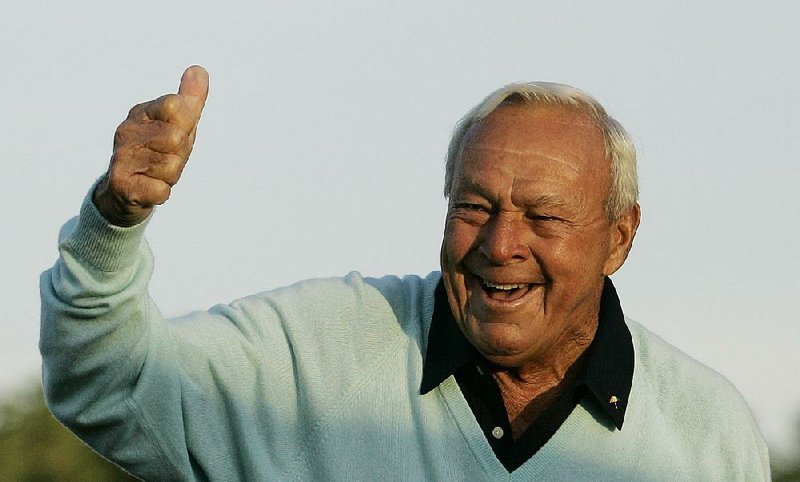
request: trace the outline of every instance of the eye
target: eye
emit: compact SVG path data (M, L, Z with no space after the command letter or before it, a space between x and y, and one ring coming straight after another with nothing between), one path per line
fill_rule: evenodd
M481 225L487 221L491 215L491 209L490 205L476 202L455 202L450 206L448 217L451 219L455 219L460 220L472 225Z
M459 206L462 208L471 211L485 211L486 209L485 207L479 204L473 203L464 203Z
M533 213L528 216L530 220L531 219L535 221L546 222L556 221L560 221L562 219L561 218L554 216L543 214L539 214Z
M489 212L490 208L487 206L479 203L469 202L457 202L452 205L452 209L467 212Z

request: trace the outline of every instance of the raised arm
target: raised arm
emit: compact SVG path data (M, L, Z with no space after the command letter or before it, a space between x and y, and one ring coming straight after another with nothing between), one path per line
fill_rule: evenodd
M143 237L145 222L155 206L166 202L191 152L200 115L208 93L208 75L202 67L192 66L183 73L178 92L133 107L115 133L113 154L108 171L84 201L79 217L64 225L59 242L60 256L54 267L42 274L40 284L42 307L40 348L43 359L43 381L48 405L55 416L94 448L142 478L190 479L195 470L187 444L182 406L186 393L186 380L192 376L185 362L188 340L175 336L148 295L147 287L152 271L152 258ZM230 333L232 355L238 349L235 323L215 323ZM226 316L205 314L195 319L196 327ZM226 339L225 335L208 328L206 335Z
M377 388L399 362L405 367L407 355L421 364L421 355L404 330L424 304L420 279L412 277L407 282L392 278L366 282L356 272L339 279L311 280L165 321L146 291L154 263L143 234L153 206L166 201L188 158L208 85L205 71L195 66L184 74L178 94L166 96L133 108L116 133L113 158L108 173L85 198L79 216L63 228L59 244L60 258L40 279L42 305L40 345L46 402L55 416L100 453L145 480L293 480L326 477L307 462L310 457L324 468L341 449L360 462L374 439L353 436L355 428L368 424L364 411L383 410L384 399L405 399ZM408 386L416 394L417 380L390 385L404 393ZM347 460L336 457L332 466L348 468ZM365 450L339 441L356 438ZM427 283L430 288L439 279L435 274Z

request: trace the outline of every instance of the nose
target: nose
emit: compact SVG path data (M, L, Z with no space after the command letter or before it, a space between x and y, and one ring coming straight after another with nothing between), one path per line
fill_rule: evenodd
M501 214L496 216L494 220L484 225L484 231L478 251L494 265L507 265L524 261L530 257L530 249L526 242L529 228L524 221Z

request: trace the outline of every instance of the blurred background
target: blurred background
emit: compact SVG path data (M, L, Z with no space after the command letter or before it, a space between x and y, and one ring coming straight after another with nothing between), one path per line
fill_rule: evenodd
M118 3L81 0L70 2L5 2L0 20L0 224L1 300L6 311L0 329L0 480L112 480L118 476L50 418L41 402L40 385L38 275L55 261L57 229L76 213L88 188L107 166L114 130L132 105L175 90L184 67L199 62L211 72L211 91L192 158L169 203L160 209L147 230L157 261L150 292L166 315L176 315L311 277L341 275L355 269L367 275L425 273L437 269L445 204L442 191L444 153L453 123L492 89L517 80L547 80L572 84L594 94L631 133L638 147L643 220L629 262L614 278L626 314L733 381L749 402L771 449L776 480L800 480L800 349L799 267L800 205L796 187L800 169L800 101L800 2L791 2L511 1L507 2L253 1L215 3L146 1Z

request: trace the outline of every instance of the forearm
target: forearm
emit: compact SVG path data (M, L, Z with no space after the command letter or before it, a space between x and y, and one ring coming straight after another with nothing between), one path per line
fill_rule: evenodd
M42 309L40 348L43 359L43 378L48 405L59 419L100 452L113 458L135 472L144 463L159 466L163 473L176 473L164 453L164 443L159 442L142 411L142 398L152 405L154 391L164 418L180 421L180 413L169 413L180 408L180 386L176 370L170 370L169 340L159 312L146 293L152 267L152 260L142 236L144 224L130 228L110 226L87 198L78 217L63 228L59 245L60 256L54 267L42 274L40 282ZM181 438L179 426L171 428L176 440Z

